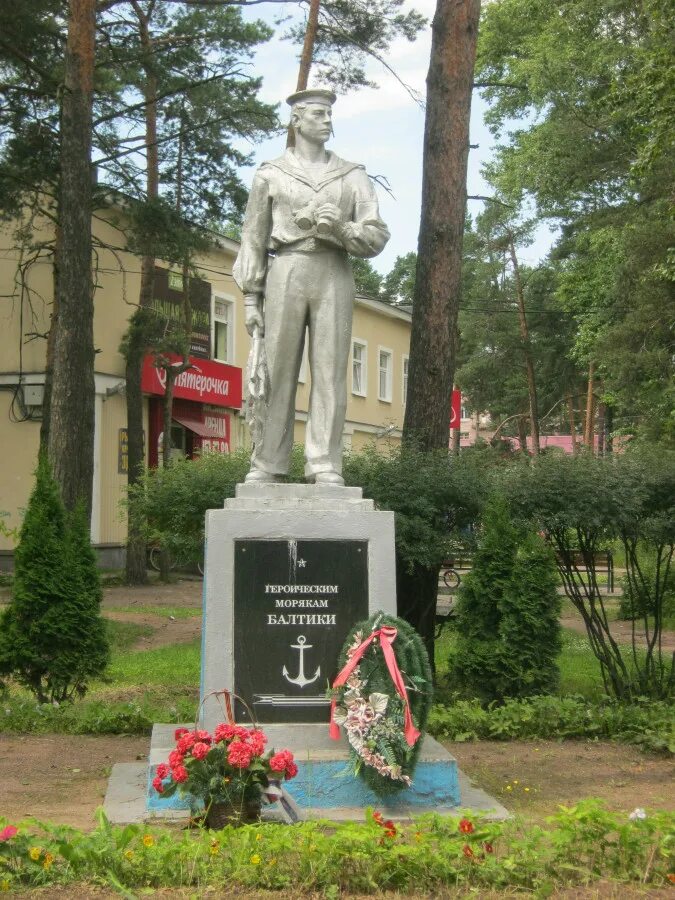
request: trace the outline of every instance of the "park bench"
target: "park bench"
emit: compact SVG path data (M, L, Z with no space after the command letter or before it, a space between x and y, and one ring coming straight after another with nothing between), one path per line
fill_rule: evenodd
M612 550L597 550L593 555L593 568L597 574L605 574L607 577L607 588L609 593L614 593L614 564ZM576 547L570 550L572 564L578 571L589 572L584 555L581 550ZM560 553L556 554L559 565L563 564L563 559Z

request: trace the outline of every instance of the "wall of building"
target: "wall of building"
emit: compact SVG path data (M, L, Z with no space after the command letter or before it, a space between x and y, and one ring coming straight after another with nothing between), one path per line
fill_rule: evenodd
M52 253L48 246L53 240L53 223L45 219L33 221L35 243L44 242L45 246L25 270L25 284L18 284L17 271L24 258L15 246L15 224L0 226L0 293L4 298L0 307L0 444L3 449L3 471L0 480L0 510L11 513L2 520L10 527L19 526L32 484L39 441L39 408L33 409L34 420L29 420L26 409L12 402L18 382L44 384L46 335L49 330L53 291ZM96 350L96 388L95 481L91 539L100 546L124 544L127 523L121 505L128 480L121 461L120 434L126 426L126 403L124 393L124 360L119 350L130 317L137 305L140 285L140 259L124 249L127 242L123 209L110 209L96 214L93 225L96 242L96 289L94 295L94 339ZM346 448L357 451L373 442L382 447L399 441L403 420L403 365L409 348L410 315L378 302L359 298L354 305L353 337L364 347L365 379L361 395L353 389L353 357L350 353L347 381L348 403L344 439ZM211 284L212 300L226 301L232 316L228 358L220 360L245 371L250 343L245 326L243 298L230 273L239 245L222 237L216 246L195 260L197 275ZM296 399L295 441L303 444L311 381L306 358ZM251 447L243 416L229 409L231 421L230 448ZM391 352L391 396L379 397L379 349ZM144 407L146 446L149 439L148 402ZM0 535L0 551L10 549L12 542ZM157 265L170 269L168 263L157 261Z

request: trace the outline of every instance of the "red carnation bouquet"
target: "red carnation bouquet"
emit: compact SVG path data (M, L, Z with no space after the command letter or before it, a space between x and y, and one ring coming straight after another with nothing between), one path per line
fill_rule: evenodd
M234 724L220 723L211 734L206 730L179 728L175 731L176 748L169 754L168 761L159 765L153 783L154 789L164 796L171 796L177 791L191 798L195 812L203 803L208 825L211 810L225 808L229 810L228 820L248 820L257 818L262 800L273 802L281 797L280 781L292 779L298 772L292 753L286 749L276 752L265 750L267 739L263 731Z

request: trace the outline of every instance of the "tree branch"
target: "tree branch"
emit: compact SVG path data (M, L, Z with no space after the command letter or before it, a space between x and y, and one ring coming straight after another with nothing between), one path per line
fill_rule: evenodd
M467 200L476 200L481 201L492 202L500 205L506 208L513 209L516 207L512 204L509 204L494 197L483 195L467 195Z
M528 90L528 86L525 84L494 81L482 81L480 82L473 82L473 88L504 87L519 90Z

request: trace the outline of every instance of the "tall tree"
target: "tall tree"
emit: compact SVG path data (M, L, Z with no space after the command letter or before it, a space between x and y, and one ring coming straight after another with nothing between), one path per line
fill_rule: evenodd
M424 145L422 202L410 351L408 393L403 433L404 443L416 442L421 449L448 447L450 401L455 365L456 325L459 306L463 232L466 203L466 180L469 145L469 124L480 5L480 0L439 0L433 20L431 57L427 80L427 104Z
M60 177L58 200L59 238L57 245L56 315L52 323L55 333L53 344L53 369L49 407L48 455L67 508L73 510L80 501L88 514L91 509L94 460L94 359L91 221L92 217L92 117L95 40L95 0L71 0L69 5L68 34L65 56L64 81L61 106Z
M675 117L670 99L675 85L675 25L668 0L569 0L562 16L555 0L533 4L523 0L496 0L485 7L477 75L488 85L512 84L515 88L486 87L491 127L503 142L487 175L504 195L530 194L538 214L561 226L561 234L552 258L559 278L559 300L577 321L576 357L602 386L602 400L619 430L674 440L672 316L675 221L672 215L675 164Z
M404 0L303 0L308 12L305 21L291 25L287 36L302 47L296 90L306 89L312 69L320 83L330 85L340 92L347 92L366 85L375 86L365 73L365 62L369 57L375 59L396 76L386 58L387 51L394 40L401 37L413 42L426 23L426 19L416 10L403 10Z
M427 81L427 99L424 144L422 202L412 323L407 400L403 431L403 444L425 450L447 448L449 439L450 403L454 375L465 211L470 111L480 7L480 0L438 0L432 26L432 45ZM399 566L397 572L397 592L404 617L419 631L429 648L433 646L438 569L416 566L413 572Z
M391 271L387 274L383 282L382 291L384 297L389 303L412 305L415 291L415 278L417 262L417 254L412 251L402 256L398 256Z
M172 389L176 377L189 366L188 353L191 329L189 294L192 253L207 246L205 226L215 221L238 219L245 201L245 190L236 170L249 158L235 149L234 140L243 137L254 140L277 125L274 111L255 98L260 82L243 74L242 65L257 44L270 37L270 30L259 23L245 23L238 9L219 7L202 9L161 6L155 2L131 0L132 20L116 9L107 15L107 53L110 64L120 64L129 56L137 63L130 67L128 88L124 105L112 105L100 118L100 124L114 122L115 128L108 136L107 170L109 179L132 197L132 246L141 256L141 279L138 307L132 316L125 344L129 449L128 485L136 484L143 466L142 397L139 378L144 355L152 351L166 374L163 461L168 465L170 452ZM183 271L185 301L181 321L168 323L151 311L156 258L172 262ZM127 580L135 584L146 580L146 564L142 523L135 521L135 508L130 508L126 570ZM145 167L123 149L130 146L145 152ZM171 354L182 357L178 365Z
M538 402L535 416L542 429L548 424L566 430L568 419L561 416L567 394L576 395L580 382L579 366L572 357L575 327L572 316L560 308L555 295L556 282L554 268L549 263L533 268L518 263L518 280L511 259L515 226L502 227L502 214L491 205L466 231L459 325L461 334L456 380L474 410L488 412L499 425L499 434L518 434L522 448L526 448L528 425L532 416L531 382L534 382ZM541 419L549 413L554 418Z

